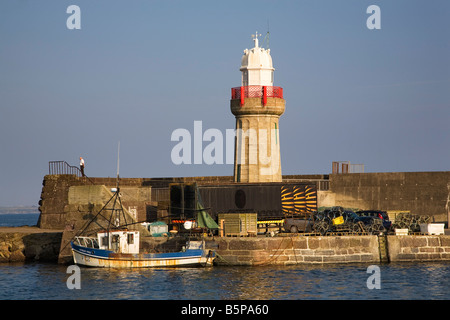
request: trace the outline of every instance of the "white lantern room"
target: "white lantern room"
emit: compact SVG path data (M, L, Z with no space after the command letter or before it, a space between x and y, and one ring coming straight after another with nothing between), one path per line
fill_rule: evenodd
M251 49L245 49L242 58L240 70L242 73L242 86L250 86L254 85L261 86L273 86L274 77L273 76L274 69L272 63L272 58L270 54L270 49L265 49L259 46L258 36L262 36L257 34L252 35L255 47Z

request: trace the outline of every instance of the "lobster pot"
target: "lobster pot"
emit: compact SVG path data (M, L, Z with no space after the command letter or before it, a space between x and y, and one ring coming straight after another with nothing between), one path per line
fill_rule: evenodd
M218 216L219 225L221 230L221 236L243 236L256 235L257 229L257 213L220 213Z

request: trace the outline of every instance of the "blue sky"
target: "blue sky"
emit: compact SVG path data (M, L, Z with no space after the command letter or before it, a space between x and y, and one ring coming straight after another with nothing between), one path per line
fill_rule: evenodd
M250 36L257 31L265 36L269 24L271 52L275 69L275 85L284 87L287 111L280 119L281 161L283 174L330 174L332 161L348 160L352 163L364 163L366 172L414 171L450 171L450 2L442 0L426 1L351 1L167 1L3 0L0 7L0 206L38 205L44 175L48 173L48 161L63 160L77 166L79 156L84 156L88 176L116 176L117 145L120 140L120 176L125 177L149 177L233 175L233 165L174 165L171 160L171 150L177 144L171 140L171 133L179 127L193 132L194 121L201 120L203 128L233 129L236 123L229 107L230 88L240 85L240 63L243 50L254 46ZM81 30L69 30L66 26L68 6L75 4L81 8ZM377 4L381 10L381 30L368 30L366 8Z

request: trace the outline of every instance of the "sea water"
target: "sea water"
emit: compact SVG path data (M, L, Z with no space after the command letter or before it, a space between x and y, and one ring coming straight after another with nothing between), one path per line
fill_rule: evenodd
M38 223L39 213L27 213L25 214L0 214L0 227L13 227L26 225L30 226L34 226Z
M288 266L243 267L225 266L207 268L139 269L116 269L80 268L79 290L70 285L72 272L68 272L68 266L35 262L16 264L0 264L0 300L11 299L17 300L50 299L78 300L107 299L196 300L282 300L317 299L370 300L374 299L393 300L415 299L426 300L450 300L450 263L401 263L380 265L380 287L371 289L366 282L371 275L367 272L368 266L363 264L306 266L302 265Z

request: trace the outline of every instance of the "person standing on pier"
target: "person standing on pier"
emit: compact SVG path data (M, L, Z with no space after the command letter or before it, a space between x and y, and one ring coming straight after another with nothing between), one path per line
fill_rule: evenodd
M82 177L85 177L84 171L85 163L84 159L81 157L80 158L80 170L82 174Z

